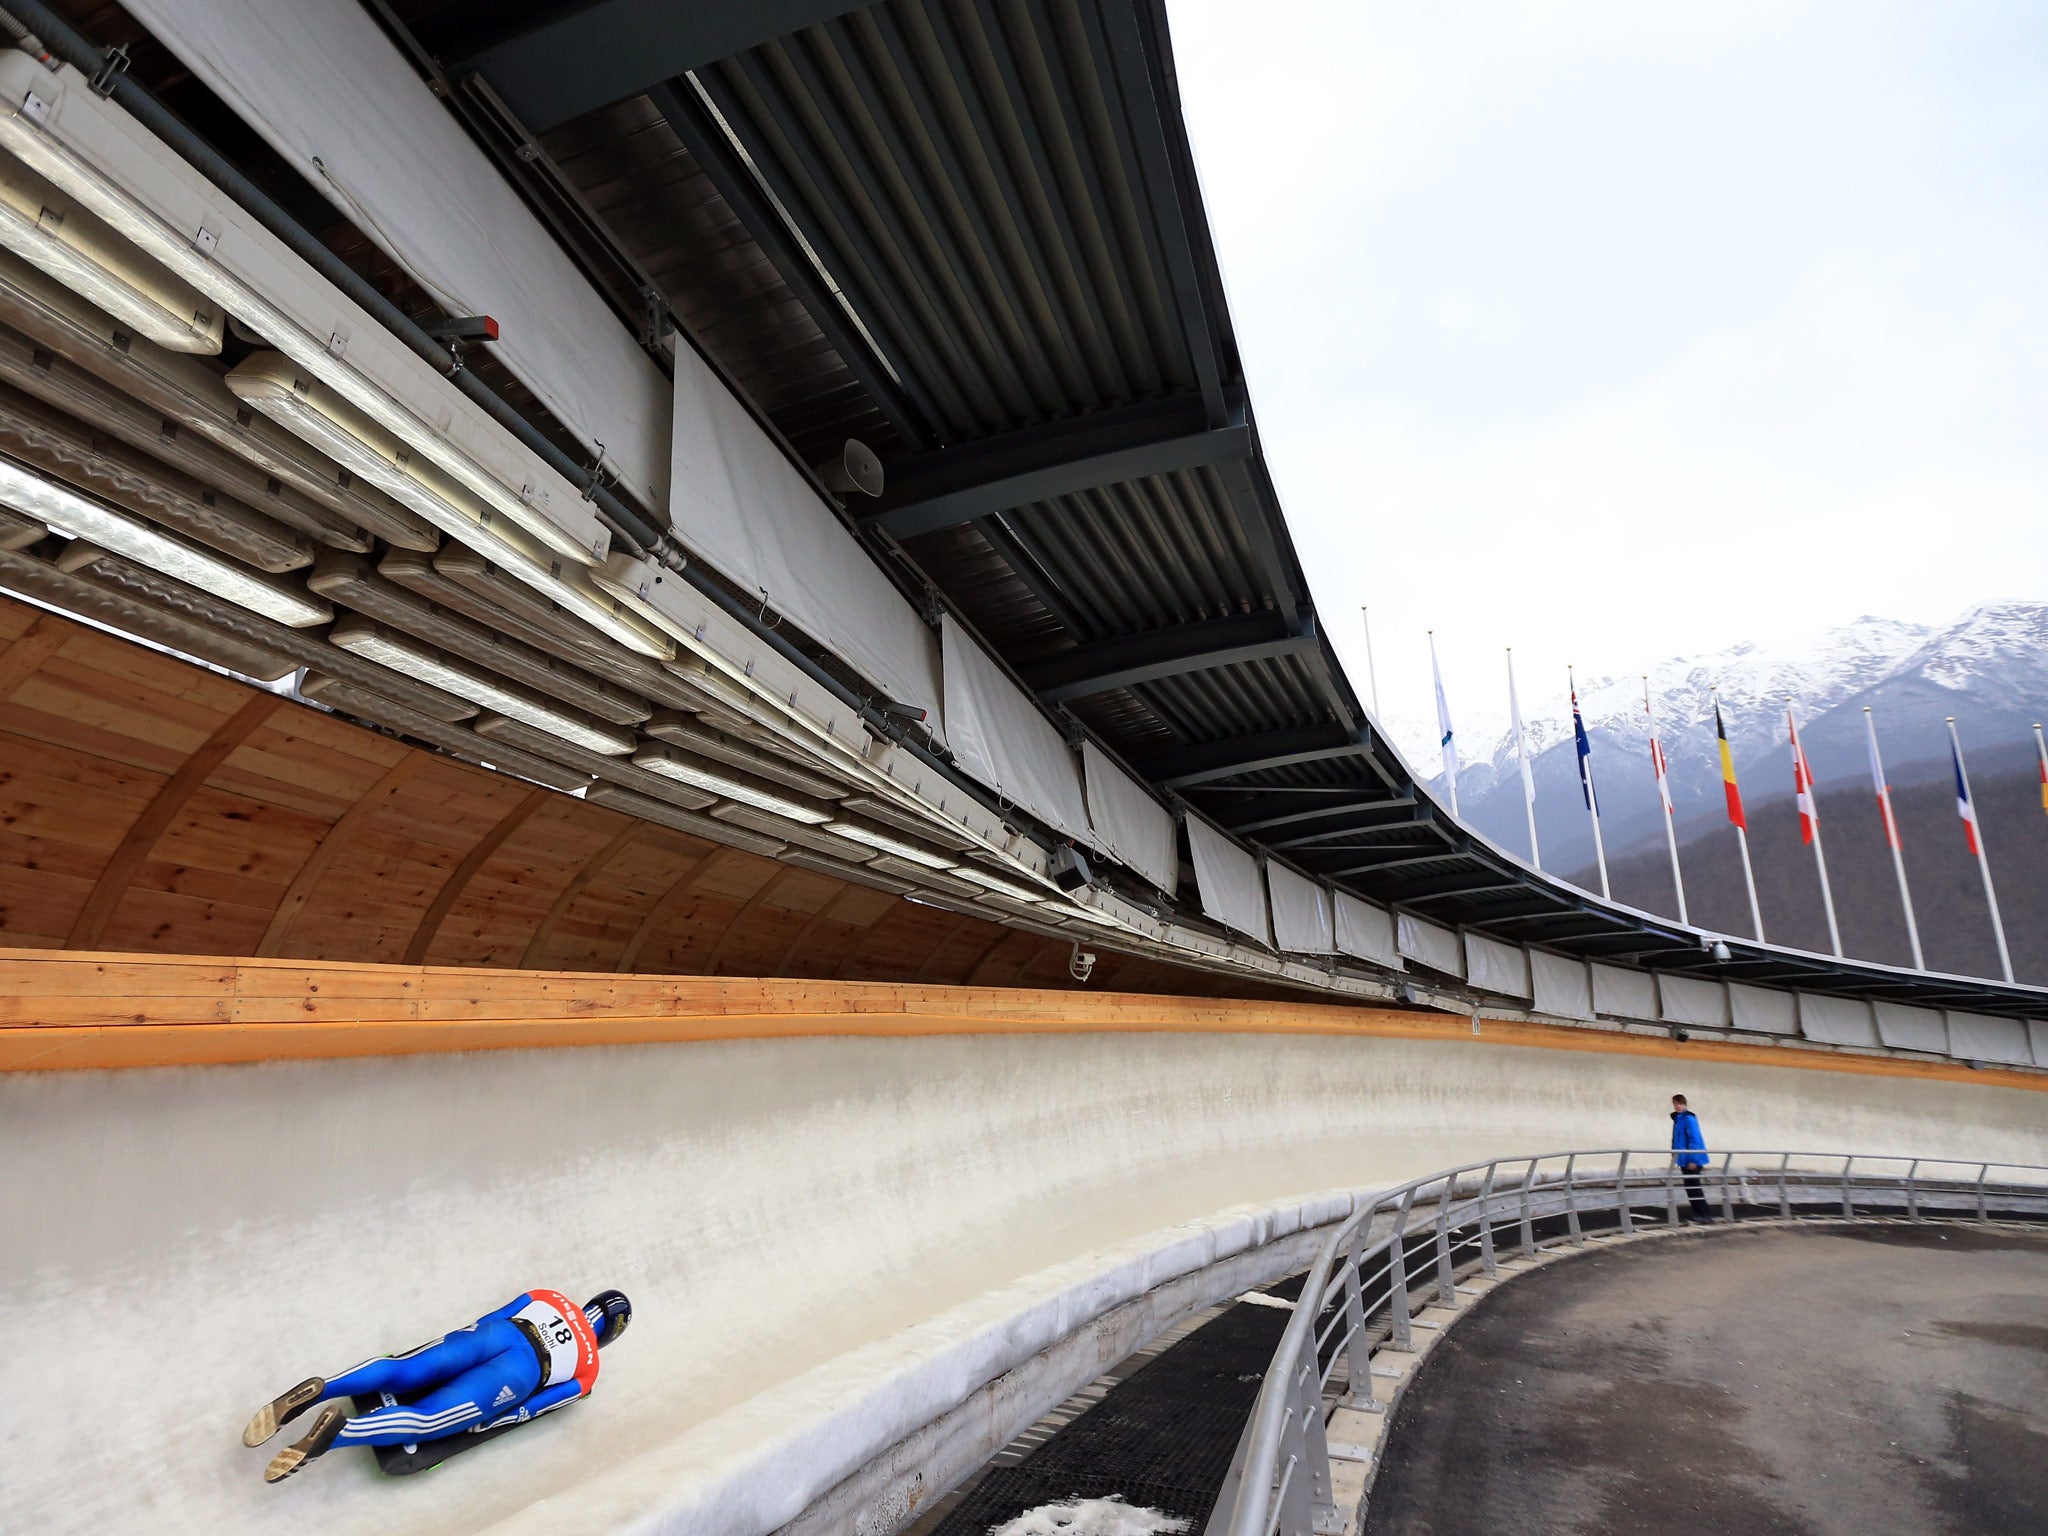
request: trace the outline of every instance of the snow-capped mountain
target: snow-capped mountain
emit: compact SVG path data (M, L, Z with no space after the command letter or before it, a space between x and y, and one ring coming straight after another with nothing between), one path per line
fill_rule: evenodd
M1716 685L1746 800L1759 801L1792 793L1785 700L1793 699L1809 759L1819 783L1868 776L1863 709L1872 708L1891 781L1898 785L1947 771L1946 716L1955 716L1965 749L2031 741L2031 723L2048 715L2048 604L2016 601L1981 604L1942 628L1871 617L1782 646L1739 645L1710 655L1669 659L1651 670L1646 685L1667 759L1678 821L1721 804L1721 785L1712 722ZM1593 749L1592 763L1609 858L1663 832L1649 756L1644 677L1582 678L1579 691ZM1568 873L1593 863L1591 833L1579 787L1568 714L1524 719L1536 785L1538 834L1544 867ZM1459 793L1462 818L1511 851L1527 853L1528 833L1512 734L1503 733L1487 758L1461 767ZM1433 732L1423 727L1423 752L1401 739L1417 769L1434 766Z

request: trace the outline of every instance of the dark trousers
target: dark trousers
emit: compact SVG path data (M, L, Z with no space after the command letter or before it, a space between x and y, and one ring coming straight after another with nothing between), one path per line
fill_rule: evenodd
M1693 1218L1697 1220L1711 1220L1712 1212L1705 1196L1702 1177L1699 1172L1687 1172L1684 1177L1683 1181Z

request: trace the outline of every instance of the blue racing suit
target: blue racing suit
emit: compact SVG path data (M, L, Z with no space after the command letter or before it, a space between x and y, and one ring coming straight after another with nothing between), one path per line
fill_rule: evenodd
M410 1400L350 1418L338 1435L336 1444L386 1445L411 1444L529 1419L586 1395L597 1375L597 1342L585 1311L555 1291L536 1290L522 1295L474 1323L405 1354L372 1359L326 1381L323 1398L372 1397L383 1391Z

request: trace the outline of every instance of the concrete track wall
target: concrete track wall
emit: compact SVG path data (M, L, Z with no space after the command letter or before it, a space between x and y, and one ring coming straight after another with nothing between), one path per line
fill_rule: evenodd
M663 1529L736 1530L708 1496L745 1446L746 1402L774 1389L779 1420L821 1419L890 1379L911 1352L882 1343L948 1310L987 1324L1023 1311L1065 1265L1065 1280L1174 1225L1334 1188L1376 1186L1487 1153L1659 1142L1669 1092L1688 1091L1716 1144L1857 1149L2048 1163L2048 1095L2016 1087L1554 1049L1471 1040L1243 1034L1002 1035L726 1041L0 1077L0 1314L13 1318L9 1411L0 1417L0 1526L38 1531L319 1531L337 1536L615 1530L667 1508ZM237 1433L254 1406L304 1375L417 1343L535 1284L585 1293L616 1283L639 1308L593 1399L420 1479L385 1482L361 1454L342 1454L273 1489ZM806 1369L859 1350L851 1366L803 1381Z

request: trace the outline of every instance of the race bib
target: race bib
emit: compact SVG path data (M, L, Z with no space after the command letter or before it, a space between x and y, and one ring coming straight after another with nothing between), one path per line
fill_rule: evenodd
M547 1383L558 1383L575 1377L587 1393L598 1369L598 1349L594 1333L582 1309L560 1293L547 1290L529 1291L529 1300L513 1317L531 1326L548 1356Z

